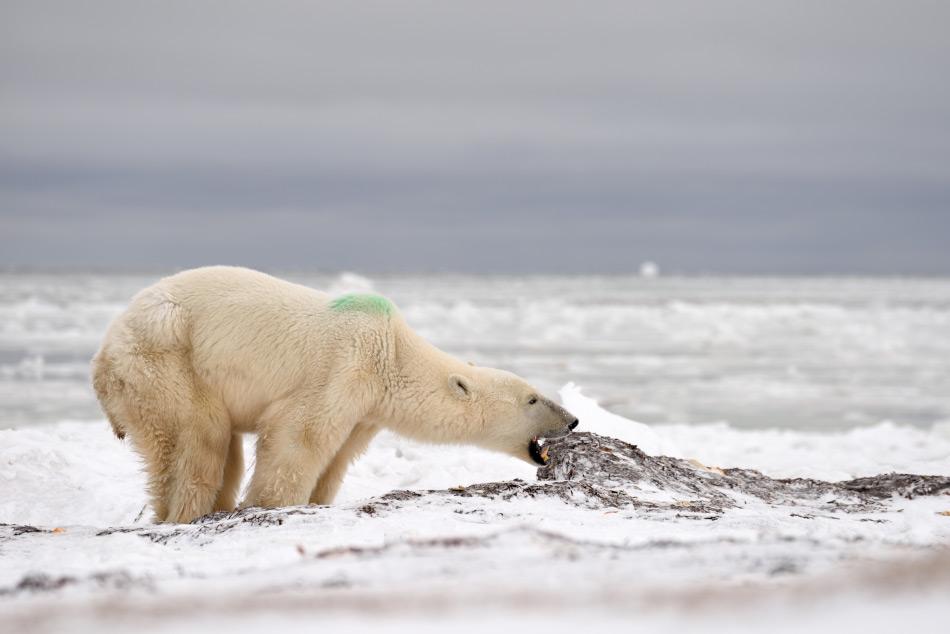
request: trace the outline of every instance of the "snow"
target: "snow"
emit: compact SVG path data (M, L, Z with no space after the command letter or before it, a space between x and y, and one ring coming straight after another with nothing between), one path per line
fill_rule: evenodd
M545 496L509 499L425 497L386 503L379 496L397 489L444 489L486 481L534 480L535 468L514 459L471 448L422 445L383 433L351 471L335 506L259 512L255 523L224 519L187 526L153 525L140 515L144 501L139 463L126 443L113 438L106 422L69 422L0 432L0 520L8 525L36 525L42 532L16 534L14 527L0 528L0 621L43 613L50 632L63 618L83 629L122 628L124 614L147 615L179 603L217 610L231 627L250 630L254 622L290 623L314 613L341 627L356 627L367 604L396 611L382 622L388 627L430 628L436 615L459 627L484 627L507 613L515 623L544 619L546 629L562 632L594 615L603 627L622 624L631 602L644 604L636 617L661 629L696 628L699 622L649 606L648 597L661 592L680 599L685 592L724 592L817 580L871 563L921 556L950 540L950 500L945 496L892 500L886 511L838 515L803 503L791 508L737 495L740 505L715 521L686 512L674 515L576 505ZM950 441L945 428L919 429L886 424L847 432L740 431L726 425L653 427L627 420L604 409L571 383L560 390L565 404L580 415L584 429L720 466L768 466L773 475L856 476L883 464L900 471L950 472ZM676 503L676 492L638 488L640 499ZM946 604L914 597L928 614L946 614ZM836 598L835 615L864 604L850 596ZM305 596L326 607L333 597L354 608L307 609ZM178 618L145 620L149 631L172 629ZM875 608L889 619L904 613L905 603ZM66 578L61 589L27 590L29 583L55 585ZM729 620L719 613L709 622L724 628ZM471 603L483 603L493 610L472 613ZM110 617L88 606L109 605ZM800 621L819 618L806 610ZM287 601L289 613L273 607ZM525 597L515 608L510 597ZM861 622L875 623L860 611Z
M647 425L624 418L601 408L595 400L582 394L580 387L571 382L560 388L559 393L563 406L584 422L583 429L622 440L638 446L641 450L650 455L667 455L677 457L683 457L674 443L666 439L655 429Z

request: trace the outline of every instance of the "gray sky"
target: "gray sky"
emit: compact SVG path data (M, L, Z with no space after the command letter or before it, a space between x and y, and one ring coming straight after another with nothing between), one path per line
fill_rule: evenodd
M647 258L678 272L950 274L950 4L945 2L721 1L580 3L444 2L31 2L0 4L0 268L174 269L209 263L243 264L269 269L354 269L366 271L611 272L634 270Z

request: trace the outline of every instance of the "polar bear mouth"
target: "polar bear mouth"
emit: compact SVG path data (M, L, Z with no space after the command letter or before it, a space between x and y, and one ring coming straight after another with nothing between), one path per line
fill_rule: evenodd
M547 436L535 436L529 441L528 448L528 452L533 461L542 466L546 465L549 459L548 450L551 445L555 445L562 441L570 432L566 431L563 433L557 433Z
M546 465L549 459L548 450L549 449L546 443L548 439L536 436L531 439L528 446L529 455L536 463L543 466Z

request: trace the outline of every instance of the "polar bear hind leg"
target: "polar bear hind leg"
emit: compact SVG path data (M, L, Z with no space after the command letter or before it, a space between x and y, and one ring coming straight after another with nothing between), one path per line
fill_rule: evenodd
M222 485L231 436L229 415L222 401L207 391L181 357L175 352L142 351L130 359L122 393L126 418L120 423L145 461L151 502L157 521L185 523L212 511Z

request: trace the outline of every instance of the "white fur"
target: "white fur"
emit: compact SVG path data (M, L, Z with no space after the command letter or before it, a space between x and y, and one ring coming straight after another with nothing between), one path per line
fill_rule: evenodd
M505 371L466 365L424 341L408 327L394 306L378 298L372 306L334 307L332 296L254 271L229 266L190 270L164 279L135 295L128 309L111 324L93 363L93 385L117 436L128 435L147 465L152 505L158 520L185 522L214 510L232 510L243 471L240 433L258 433L256 466L244 504L262 506L331 502L351 461L361 453L381 427L419 440L448 443L470 443L529 460L527 446L531 437L563 434L574 417L541 396L523 380Z

